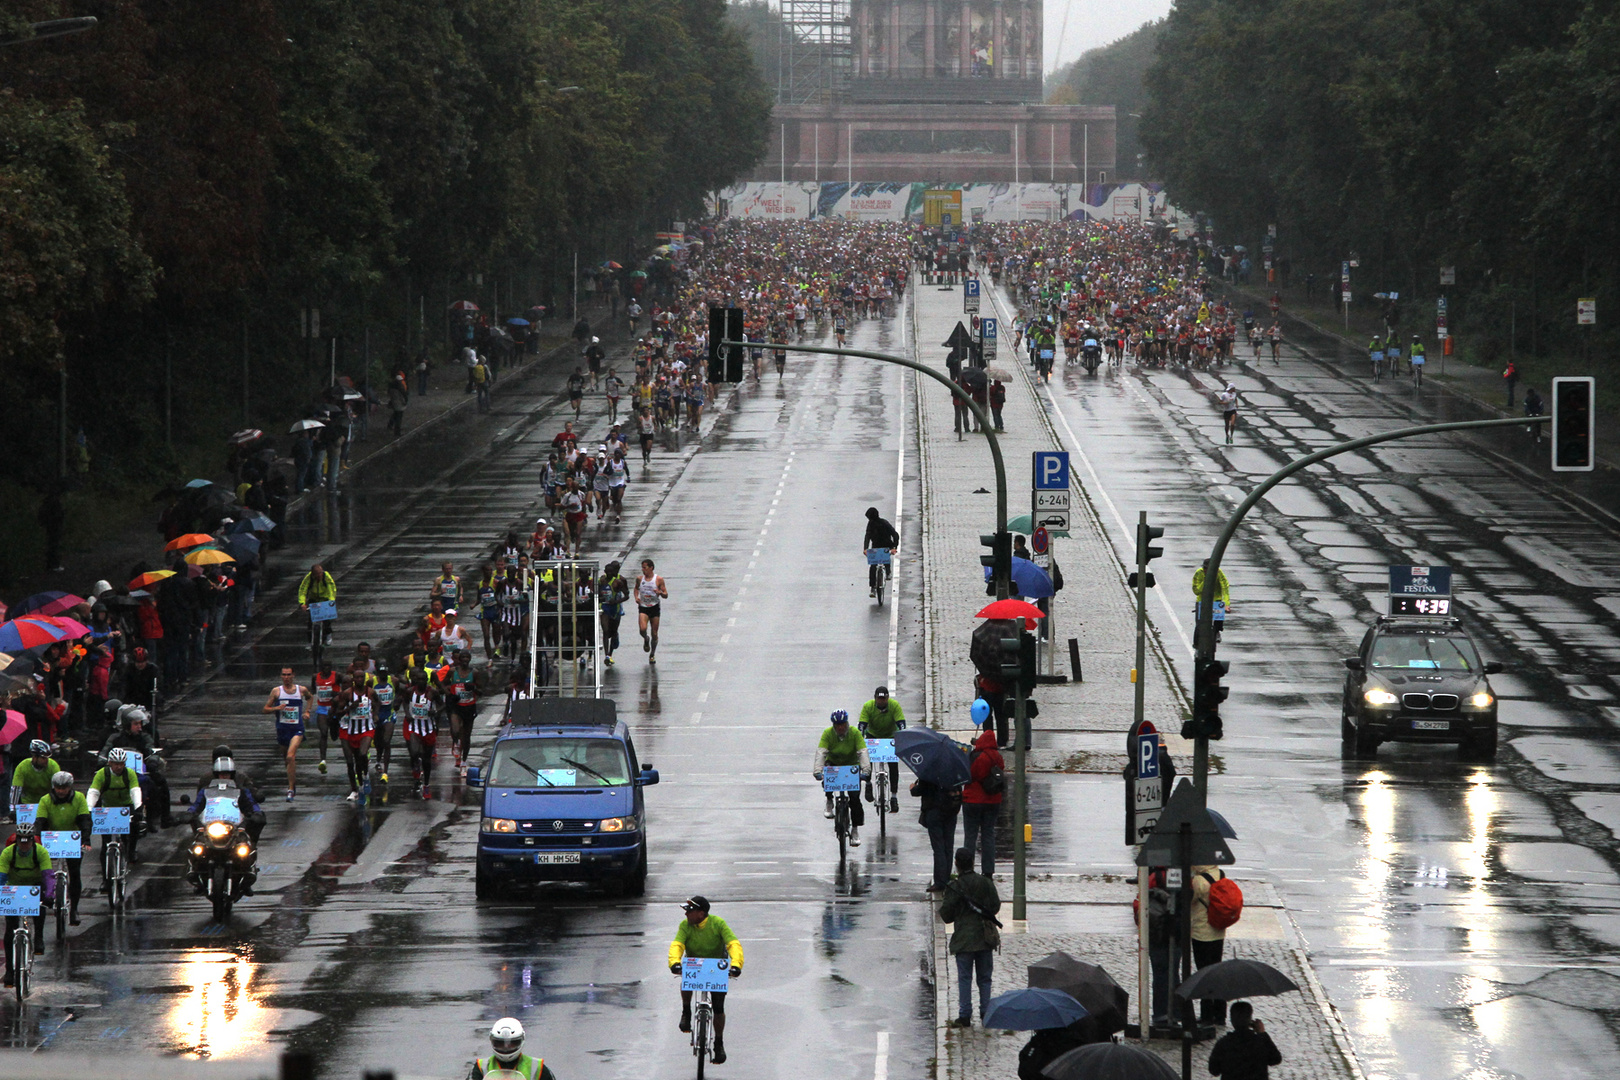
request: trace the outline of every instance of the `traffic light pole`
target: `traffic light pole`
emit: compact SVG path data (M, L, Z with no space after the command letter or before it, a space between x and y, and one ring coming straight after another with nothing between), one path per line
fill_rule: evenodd
M1197 661L1213 661L1216 653L1213 620L1213 608L1223 555L1238 526L1253 507L1269 490L1302 469L1332 457L1380 443L1419 436L1453 431L1551 422L1550 415L1528 417L1454 422L1404 428L1368 436L1334 445L1290 462L1256 487L1232 513L1215 542L1208 561L1198 607L1194 641ZM1195 739L1194 784L1201 801L1207 802L1209 740L1201 729ZM1194 722L1200 720L1195 711Z

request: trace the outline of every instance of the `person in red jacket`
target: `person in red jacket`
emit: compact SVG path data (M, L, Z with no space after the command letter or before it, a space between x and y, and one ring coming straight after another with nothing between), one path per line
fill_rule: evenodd
M987 877L993 875L996 846L996 825L1005 786L1003 757L998 749L993 720L986 705L983 730L974 741L970 757L970 782L963 788L962 809L964 831L963 848L971 854L979 844L981 872Z

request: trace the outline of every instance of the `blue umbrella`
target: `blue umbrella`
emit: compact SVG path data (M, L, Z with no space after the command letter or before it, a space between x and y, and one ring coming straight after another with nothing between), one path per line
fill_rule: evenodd
M1215 810L1206 808L1206 812L1215 823L1219 834L1222 838L1238 839L1237 833L1224 816Z
M527 326L531 325L528 319L516 318L510 318L505 322L509 325L516 326Z
M946 789L966 784L971 778L968 754L962 746L942 733L927 728L906 728L895 733L895 748L897 756L921 780Z
M1065 1027L1089 1014L1074 997L1060 990L1035 988L1026 988L1010 991L992 998L989 1002L984 1014L983 1024L986 1029L995 1028L1006 1030L1040 1030Z
M1012 586L1014 594L1027 599L1039 599L1051 597L1056 593L1051 580L1046 572L1029 560L1015 557L1012 560ZM986 567L984 571L984 580L990 581L992 573L991 568Z
M198 478L187 482L185 487L189 489L194 489L207 487L212 485L212 481L205 479Z
M264 515L254 513L233 522L226 530L228 534L240 534L256 532L268 532L276 527L276 523Z

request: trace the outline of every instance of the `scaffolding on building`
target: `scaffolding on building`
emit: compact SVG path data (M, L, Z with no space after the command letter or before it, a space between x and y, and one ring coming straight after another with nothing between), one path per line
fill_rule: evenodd
M789 105L829 105L845 100L853 67L852 21L850 0L780 0L779 58L777 103Z

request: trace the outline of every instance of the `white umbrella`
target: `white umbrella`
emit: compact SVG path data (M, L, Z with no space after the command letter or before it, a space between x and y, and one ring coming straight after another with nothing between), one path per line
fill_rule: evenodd
M290 434L324 427L325 426L322 422L311 419L303 419L294 423L289 430Z

